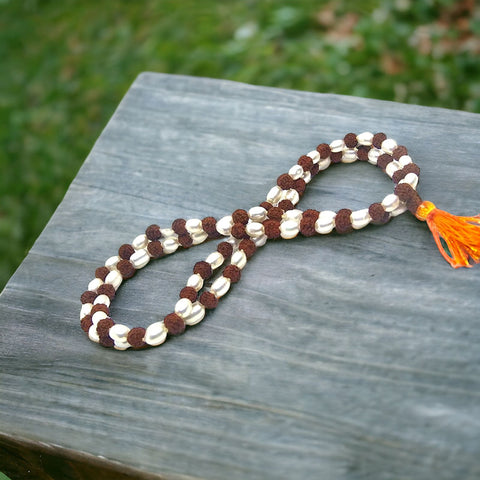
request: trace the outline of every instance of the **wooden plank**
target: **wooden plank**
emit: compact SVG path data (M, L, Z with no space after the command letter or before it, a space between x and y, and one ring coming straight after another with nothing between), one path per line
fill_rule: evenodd
M439 255L425 226L406 213L383 227L370 226L351 235L302 238L268 244L248 264L241 281L205 321L157 349L135 352L108 351L88 341L78 326L79 297L98 266L153 222L166 226L176 218L218 217L258 204L281 173L319 143L341 138L346 132L384 131L406 147L422 169L420 195L457 214L474 214L480 210L480 191L476 165L480 115L349 97L259 87L217 80L145 73L137 78L90 154L51 221L1 295L0 433L104 457L144 472L169 478L222 479L360 478L473 479L480 475L479 286L480 268L452 270ZM152 263L120 289L113 308L116 321L145 325L170 312L194 264L216 247L208 243ZM314 180L299 207L323 209L362 208L390 193L393 184L375 168L364 164L335 166Z

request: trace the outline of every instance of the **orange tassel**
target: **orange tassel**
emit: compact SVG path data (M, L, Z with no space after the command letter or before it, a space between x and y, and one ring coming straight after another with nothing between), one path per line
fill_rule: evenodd
M480 215L470 217L456 216L436 208L432 202L427 201L423 201L417 209L415 215L419 220L426 221L433 235L438 248L445 259L453 268L466 267L471 267L470 259L473 263L480 263ZM442 239L448 248L448 253L442 244Z

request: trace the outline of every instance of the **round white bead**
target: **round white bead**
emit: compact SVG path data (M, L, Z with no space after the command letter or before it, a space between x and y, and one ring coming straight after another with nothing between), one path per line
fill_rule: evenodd
M236 266L241 269L245 266L247 262L247 258L246 255L243 250L238 250L232 254L231 260L231 264Z
M303 168L300 165L296 164L291 167L288 173L290 177L294 180L301 178L304 172Z
M368 153L368 162L373 165L377 165L377 161L382 151L375 148L371 148Z
M318 164L319 170L320 171L327 169L330 166L331 162L330 158L328 156L328 158L320 160Z
M134 249L139 250L137 249L142 249L146 247L148 243L148 239L146 235L144 234L140 235L139 235L132 241L132 245Z
M388 163L386 167L386 172L389 177L392 178L395 172L399 170L400 168L399 164L395 161L391 161L393 162Z
M203 232L202 221L199 219L188 219L185 224L185 227L187 231L191 234L193 234Z
M95 325L97 325L99 321L103 319L108 317L108 315L104 312L102 311L98 311L94 313L92 317L92 323Z
M404 155L400 157L398 161L401 166L403 167L411 163L412 163L412 158L408 155Z
M289 200L295 205L299 202L300 198L299 193L294 189L290 189L288 190L283 192L282 199Z
M263 235L264 233L264 227L262 223L256 222L251 222L246 225L246 233L251 237L258 237Z
M216 251L208 255L208 256L205 261L211 265L212 269L215 269L222 265L224 261L224 257L220 252Z
M88 315L92 312L91 311L93 305L90 303L85 303L84 305L83 303L80 312L80 319L81 319L87 315Z
M88 336L90 340L96 343L99 343L99 336L97 332L97 328L95 324L94 324L92 325L91 325L88 331Z
M260 206L256 206L249 209L248 214L250 218L253 222L262 222L266 219L267 213L266 209Z
M229 236L233 225L233 220L232 216L226 216L218 220L216 224L216 228L219 233L224 236Z
M280 225L280 233L283 239L290 239L295 237L299 232L299 223L293 220L286 220L288 221L283 221Z
M266 198L267 202L271 203L273 205L277 203L280 199L283 191L277 184L276 186L272 187L268 193Z
M161 234L163 238L176 237L177 235L172 228L161 228Z
M210 289L211 293L213 293L218 299L227 293L229 289L231 284L231 280L230 279L223 276L221 276L215 280L212 285Z
M322 234L326 234L330 233L333 229L335 225L334 221L336 216L336 212L330 211L321 211L318 218L315 223L315 229L317 233Z
M312 177L311 172L309 171L305 171L302 176L302 178L307 184L311 181Z
M191 312L192 308L192 302L187 298L180 298L175 305L174 310L176 314L183 318L188 316Z
M372 143L374 135L370 132L364 132L358 135L357 136L357 140L360 145L370 146Z
M92 291L96 291L102 284L103 286L104 281L99 278L96 278L89 282L87 290Z
M295 221L298 223L301 221L303 213L301 210L297 209L291 209L293 210L288 210L282 215L282 219L286 221L291 220Z
M207 233L203 231L198 231L200 232L192 233L189 235L191 236L193 243L193 245L197 245L204 242L208 237L208 235Z
M320 159L320 155L318 151L316 150L310 151L312 152L307 153L307 156L311 158L314 164L318 163Z
M188 279L186 284L188 287L192 287L197 291L201 290L203 286L203 278L198 274L192 274Z
M165 342L167 335L168 331L165 326L163 321L153 323L146 328L144 341L149 345L153 346L157 346Z
M117 290L121 284L123 280L123 278L121 274L117 271L112 269L105 279L105 284L110 284Z
M403 183L407 183L409 185L415 190L418 184L418 177L415 173L411 172L410 171L401 181L400 179L399 184Z
M269 238L265 235L263 235L261 236L252 238L253 242L255 243L256 247L259 247L264 246L268 239Z
M109 257L105 262L105 266L111 270L115 269L116 267L116 266L120 260L120 257L118 256L111 256L113 257Z
M393 217L394 217L399 215L403 213L407 210L407 207L405 203L401 202L400 201L400 205L394 210L389 214Z
M382 200L381 204L385 210L387 212L391 212L395 210L399 205L400 201L398 196L394 194L389 194Z
M353 149L348 149L344 151L342 155L342 163L348 163L346 164L353 163L357 160L357 155L355 150Z
M178 239L175 235L175 237L170 237L166 238L161 241L162 246L164 254L170 254L175 252L178 248L179 246Z
M368 207L367 209L358 210L353 212L352 213L350 217L351 219L352 227L355 229L359 229L363 228L369 224L371 220L371 216L370 218Z
M205 316L205 309L203 305L198 302L194 302L192 306L192 310L189 316L185 317L184 320L185 324L191 326L196 324L200 322Z
M116 341L118 340L114 341L114 349L119 350L121 351L126 350L132 346L125 340L123 341Z
M109 330L109 336L116 342L122 342L126 341L129 331L130 333L130 329L128 326L121 324L114 324Z
M342 151L345 147L345 144L343 139L338 139L340 140L334 140L334 141L330 143L330 148L331 152L338 152Z
M136 270L142 268L148 264L151 258L147 250L142 248L136 251L131 255L130 260Z
M388 138L384 140L381 145L381 149L386 153L391 155L396 147L397 147L397 143L394 139Z
M107 295L103 294L98 296L97 296L94 301L94 305L99 304L103 304L107 306L107 307L110 306L111 301L109 297Z

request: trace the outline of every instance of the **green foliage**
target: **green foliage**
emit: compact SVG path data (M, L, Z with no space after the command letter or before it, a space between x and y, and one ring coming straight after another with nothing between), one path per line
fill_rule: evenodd
M336 1L234 0L163 0L102 2L92 1L0 0L0 57L2 61L0 80L0 202L0 289L20 262L62 198L70 182L121 98L139 72L153 71L223 78L262 85L362 96L480 112L480 39L480 12L474 1L428 0L340 0Z

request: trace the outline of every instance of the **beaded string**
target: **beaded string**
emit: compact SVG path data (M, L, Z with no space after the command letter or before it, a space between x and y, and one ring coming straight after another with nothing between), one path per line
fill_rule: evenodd
M366 227L370 223L378 225L385 224L392 218L408 210L421 220L426 220L444 257L452 266L471 266L470 260L480 262L480 237L476 228L480 225L479 217L455 217L438 209L430 202L423 202L416 191L420 170L408 154L406 147L397 145L396 141L381 133L364 132L358 135L350 133L342 139L320 144L316 149L300 157L295 165L278 177L276 185L271 188L264 202L247 210L239 209L217 221L213 216L200 219L176 219L168 229L152 224L129 244L124 244L118 249L118 254L107 259L104 265L96 269L94 278L81 296L81 327L92 341L118 350L139 349L164 343L168 335L177 335L203 320L207 310L214 310L221 299L240 278L242 270L255 252L269 240L294 238L300 233L306 237L327 234L333 231L343 234ZM179 247L188 248L216 238L226 237L205 260L197 262L171 313L147 327L130 327L114 322L110 315L110 307L116 292L124 280L131 278L152 259L158 259L173 254ZM377 166L393 180L394 192L385 196L382 201L356 211L345 208L335 211L299 210L297 205L309 182L320 172L337 163L352 163L358 160ZM226 263L228 263L209 287L203 285ZM439 238L446 240L449 251L445 250ZM465 236L473 245L465 245ZM456 235L463 238L451 240ZM459 247L457 240L464 243ZM458 234L463 228L466 232Z

